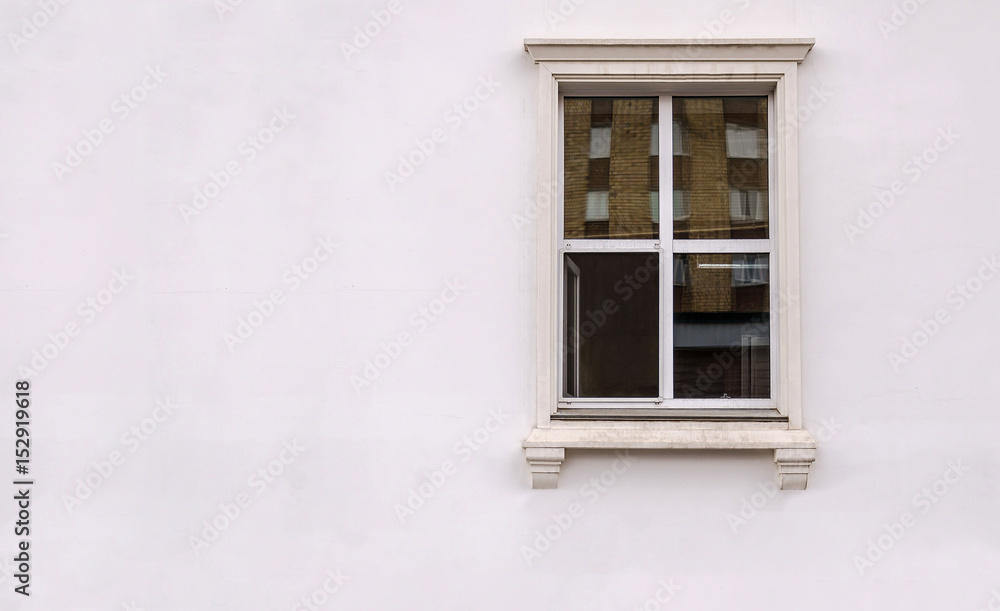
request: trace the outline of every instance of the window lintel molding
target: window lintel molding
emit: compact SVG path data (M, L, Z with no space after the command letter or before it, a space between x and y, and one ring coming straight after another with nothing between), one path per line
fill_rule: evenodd
M802 62L815 43L813 38L698 39L532 39L524 39L524 48L536 63L560 62L627 61L748 61L787 61Z

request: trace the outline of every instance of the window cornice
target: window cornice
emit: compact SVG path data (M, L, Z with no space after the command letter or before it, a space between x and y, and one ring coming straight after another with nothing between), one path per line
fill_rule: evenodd
M751 62L768 61L787 61L802 62L815 43L813 38L705 39L524 39L524 48L536 63L564 62L623 61L745 61Z

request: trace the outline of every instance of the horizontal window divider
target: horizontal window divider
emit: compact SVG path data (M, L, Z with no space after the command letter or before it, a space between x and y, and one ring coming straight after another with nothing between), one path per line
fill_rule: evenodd
M718 240L712 239L696 240L673 240L672 249L674 253L703 253L707 254L718 253L769 253L771 249L771 241L767 239L738 239Z
M640 240L577 239L573 240L564 240L562 250L567 253L580 252L658 252L661 248L661 240Z

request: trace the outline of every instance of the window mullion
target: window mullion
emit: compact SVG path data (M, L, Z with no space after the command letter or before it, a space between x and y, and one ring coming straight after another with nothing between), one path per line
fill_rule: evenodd
M665 399L673 399L673 389L673 245L673 129L672 96L662 94L659 98L659 179L659 212L660 302L660 345L661 383L660 396Z

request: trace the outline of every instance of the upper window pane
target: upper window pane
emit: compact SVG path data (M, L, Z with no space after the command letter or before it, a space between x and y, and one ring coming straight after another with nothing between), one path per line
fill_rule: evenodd
M673 189L675 194L674 239L768 239L768 168L767 97L673 97ZM682 213L678 214L677 193L684 194Z
M658 157L659 153L658 98L565 98L564 117L564 233L565 239L655 239L659 237Z

